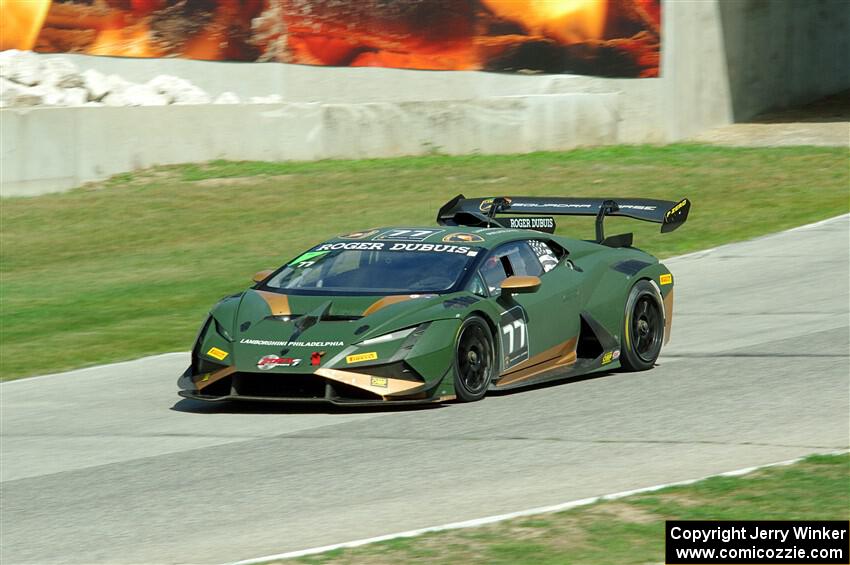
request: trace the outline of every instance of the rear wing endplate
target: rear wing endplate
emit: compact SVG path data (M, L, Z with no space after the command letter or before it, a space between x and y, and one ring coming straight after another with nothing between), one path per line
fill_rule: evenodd
M592 216L596 216L596 241L602 243L605 238L603 224L604 216L622 216L661 224L661 232L665 233L675 230L687 220L690 208L690 201L686 198L678 202L649 199L618 198L614 199L557 197L519 197L467 198L459 194L440 208L437 217L437 224L476 227L490 227L505 226L505 223L497 218L497 214L522 215L534 214Z

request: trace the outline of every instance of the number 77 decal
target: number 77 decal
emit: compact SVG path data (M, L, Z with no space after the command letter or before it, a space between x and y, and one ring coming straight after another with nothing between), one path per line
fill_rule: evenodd
M525 337L526 329L526 325L524 320L515 320L512 324L508 324L502 327L502 331L508 337L509 343L508 347L506 349L507 352L514 352L514 337L515 333L518 333L518 341L517 348L525 347L526 335Z
M503 369L508 369L529 358L529 349L527 329L527 314L521 306L516 306L502 313L500 317L500 323L502 350L504 365Z
M390 241L422 241L435 234L444 231L439 229L425 229L403 228L395 228L382 233L373 239L377 241L381 240Z

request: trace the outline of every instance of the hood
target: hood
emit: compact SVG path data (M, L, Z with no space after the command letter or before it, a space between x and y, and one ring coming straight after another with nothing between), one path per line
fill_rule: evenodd
M465 292L442 295L334 296L288 295L265 291L247 290L238 298L224 299L212 312L214 320L228 332L234 346L235 360L238 370L256 370L258 358L268 354L297 359L301 367L309 366L313 353L321 353L324 360L332 358L352 344L397 330L418 325L424 322L457 317L457 300L470 294Z

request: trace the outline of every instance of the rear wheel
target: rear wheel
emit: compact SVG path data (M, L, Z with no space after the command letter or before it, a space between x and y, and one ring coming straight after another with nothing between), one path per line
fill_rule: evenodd
M465 319L458 333L455 349L454 374L454 386L457 399L466 402L477 401L484 397L491 381L493 376L495 355L492 335L488 326L484 320L476 315Z
M646 280L640 280L633 286L626 301L624 322L621 341L621 352L620 359L622 367L629 371L640 371L649 369L654 365L660 353L664 335L664 319L662 303L660 293L655 285Z

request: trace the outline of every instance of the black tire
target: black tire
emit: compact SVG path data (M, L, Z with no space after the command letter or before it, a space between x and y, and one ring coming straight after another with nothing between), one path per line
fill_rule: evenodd
M625 305L625 314L622 332L620 362L625 371L642 371L652 368L660 353L664 336L664 314L661 295L656 286L646 280L640 280L632 287Z
M478 316L471 316L463 322L458 332L455 346L454 367L454 386L457 399L464 402L470 402L477 401L484 397L493 377L495 364L495 351L491 331L485 320Z

